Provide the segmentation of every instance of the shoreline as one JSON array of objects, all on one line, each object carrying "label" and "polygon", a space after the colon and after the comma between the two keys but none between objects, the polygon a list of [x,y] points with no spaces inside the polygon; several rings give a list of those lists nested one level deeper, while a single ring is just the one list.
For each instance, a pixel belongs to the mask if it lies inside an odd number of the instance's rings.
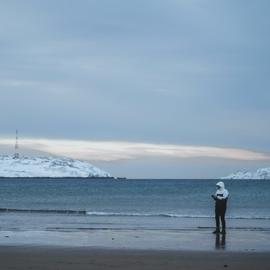
[{"label": "shoreline", "polygon": [[0,242],[2,247],[10,247],[14,246],[21,247],[38,247],[45,246],[59,248],[78,248],[95,249],[124,250],[128,249],[141,251],[143,250],[158,251],[206,251],[210,252],[214,251],[235,252],[270,252],[270,235],[269,231],[258,231],[240,230],[228,231],[226,235],[214,235],[210,229],[204,230],[160,230],[130,229],[93,229],[69,230],[68,228],[56,229],[52,229],[38,231],[34,230],[21,231],[19,230],[0,230]]},{"label": "shoreline", "polygon": [[212,270],[228,268],[234,270],[242,270],[260,269],[264,270],[269,269],[270,259],[270,252],[244,252],[210,251],[170,251],[150,250],[118,249],[76,248],[69,248],[41,246],[37,247],[0,246],[0,255],[1,267],[4,269],[32,269],[39,270],[60,269],[75,270],[91,269],[95,270],[116,269],[146,270],[177,269],[192,269]]}]

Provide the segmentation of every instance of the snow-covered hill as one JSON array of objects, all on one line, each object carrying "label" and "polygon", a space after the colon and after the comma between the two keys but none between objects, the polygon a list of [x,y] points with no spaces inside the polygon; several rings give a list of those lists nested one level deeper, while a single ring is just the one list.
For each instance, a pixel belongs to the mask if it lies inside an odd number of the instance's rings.
[{"label": "snow-covered hill", "polygon": [[83,161],[75,160],[67,158],[45,157],[23,157],[16,159],[10,156],[0,156],[0,177],[98,177],[112,177],[108,173],[103,171],[87,162]]},{"label": "snow-covered hill", "polygon": [[229,175],[225,177],[220,178],[223,179],[254,179],[252,180],[259,179],[265,179],[270,180],[270,167],[266,168],[262,168],[257,170],[258,171],[253,172],[243,171],[239,171],[235,173]]}]

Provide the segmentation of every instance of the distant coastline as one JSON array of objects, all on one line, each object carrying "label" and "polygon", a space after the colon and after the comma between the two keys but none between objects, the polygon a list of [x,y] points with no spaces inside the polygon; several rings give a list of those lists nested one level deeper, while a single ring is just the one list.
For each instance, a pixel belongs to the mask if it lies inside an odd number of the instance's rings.
[{"label": "distant coastline", "polygon": [[0,156],[0,177],[13,178],[114,178],[112,175],[99,168],[98,168],[87,162],[64,157],[56,157],[46,156],[42,157],[38,156],[34,157],[28,157],[22,156],[18,157],[6,156]]},{"label": "distant coastline", "polygon": [[112,177],[114,176],[106,177],[93,177],[95,176],[87,177],[79,177],[73,176],[75,177],[70,176],[66,177],[40,177],[36,176],[30,177],[4,177],[0,176],[0,179],[46,179],[44,180],[49,179],[92,179],[90,180],[97,179],[104,179],[121,180],[125,180],[128,178],[124,177]]}]

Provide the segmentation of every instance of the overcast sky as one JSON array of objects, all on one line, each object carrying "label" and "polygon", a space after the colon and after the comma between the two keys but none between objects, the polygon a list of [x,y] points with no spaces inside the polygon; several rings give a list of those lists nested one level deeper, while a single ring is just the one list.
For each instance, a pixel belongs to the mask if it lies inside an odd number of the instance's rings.
[{"label": "overcast sky", "polygon": [[270,1],[228,0],[213,1],[203,0],[135,0],[69,0],[46,1],[28,0],[0,0],[0,149],[3,154],[11,153],[16,127],[19,131],[22,154],[60,155],[87,160],[115,175],[134,177],[202,178],[223,176],[239,169],[253,169],[270,165],[270,34]]}]

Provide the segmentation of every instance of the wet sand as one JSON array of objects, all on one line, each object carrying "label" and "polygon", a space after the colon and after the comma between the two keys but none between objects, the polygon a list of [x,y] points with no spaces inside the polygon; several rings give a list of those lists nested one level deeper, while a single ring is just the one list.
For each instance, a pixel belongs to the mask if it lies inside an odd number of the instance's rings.
[{"label": "wet sand", "polygon": [[208,270],[229,269],[246,270],[253,269],[259,270],[270,269],[270,235],[268,230],[260,231],[243,231],[239,230],[231,231],[226,235],[214,235],[208,230],[174,230],[170,231],[158,230],[102,230],[68,231],[0,231],[0,269],[18,269],[49,270],[72,269],[76,270],[87,269],[115,269],[119,270],[124,269],[152,270],[167,269],[181,269],[185,270],[192,269]]},{"label": "wet sand", "polygon": [[243,252],[270,252],[270,234],[268,230],[231,230],[225,235],[213,235],[211,229],[185,230],[126,230],[122,229],[118,230],[110,229],[103,230],[98,229],[82,230],[67,230],[37,231],[22,231],[18,230],[6,231],[0,231],[0,246],[43,246],[70,248],[78,248],[111,249],[153,250],[176,251],[182,250],[199,251],[214,251]]},{"label": "wet sand", "polygon": [[264,270],[269,269],[270,261],[270,252],[238,252],[216,251],[151,251],[123,249],[103,249],[81,248],[45,247],[28,247],[4,246],[0,248],[0,255],[1,269],[31,269],[40,270],[63,269],[67,270],[72,269],[76,270],[89,269],[120,269],[131,269],[149,270],[153,269],[157,270],[162,269],[195,269],[206,270],[229,269],[245,270],[254,269]]}]

